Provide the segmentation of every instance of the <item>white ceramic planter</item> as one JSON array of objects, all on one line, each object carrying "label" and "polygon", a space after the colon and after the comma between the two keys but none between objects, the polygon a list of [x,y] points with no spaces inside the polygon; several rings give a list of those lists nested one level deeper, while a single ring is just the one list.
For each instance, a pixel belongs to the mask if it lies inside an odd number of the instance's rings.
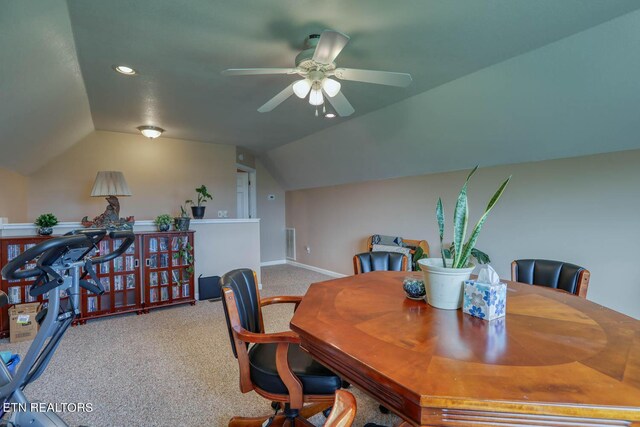
[{"label": "white ceramic planter", "polygon": [[[471,274],[476,265],[470,263],[468,268],[444,268],[441,258],[426,258],[418,261],[418,262],[423,273],[426,293],[426,300],[431,306],[442,309],[458,309],[462,306],[463,298],[464,281],[469,280]],[[451,260],[447,259],[447,265],[451,265]]]}]

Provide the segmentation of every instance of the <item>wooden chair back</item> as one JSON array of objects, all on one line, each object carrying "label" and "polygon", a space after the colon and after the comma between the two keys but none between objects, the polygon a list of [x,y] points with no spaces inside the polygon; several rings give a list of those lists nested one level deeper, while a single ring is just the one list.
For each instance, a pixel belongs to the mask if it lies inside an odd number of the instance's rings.
[{"label": "wooden chair back", "polygon": [[[408,246],[414,248],[418,247],[422,248],[424,254],[429,255],[429,246],[427,240],[420,240],[404,239],[403,237],[403,242]],[[372,237],[374,236],[369,236],[367,243],[367,247],[370,252],[373,248]],[[415,254],[415,249],[410,249],[411,255]]]},{"label": "wooden chair back", "polygon": [[325,422],[324,427],[349,427],[351,426],[356,415],[357,409],[356,401],[354,397],[350,392],[343,390],[337,390],[335,396],[334,404],[330,413]]}]

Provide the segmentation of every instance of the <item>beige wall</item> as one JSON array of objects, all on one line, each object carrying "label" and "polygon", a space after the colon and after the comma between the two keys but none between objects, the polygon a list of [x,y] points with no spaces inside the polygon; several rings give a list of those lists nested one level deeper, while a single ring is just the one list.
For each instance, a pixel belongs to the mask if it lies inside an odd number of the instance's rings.
[{"label": "beige wall", "polygon": [[139,135],[104,131],[94,131],[60,156],[29,176],[28,218],[30,222],[42,212],[53,212],[62,221],[77,221],[87,214],[91,219],[104,211],[106,203],[102,197],[89,197],[97,171],[102,170],[118,170],[123,172],[133,195],[129,197],[121,197],[121,216],[133,215],[138,219],[152,219],[160,213],[178,214],[181,203],[196,196],[194,189],[201,184],[205,184],[215,198],[206,204],[207,208],[205,218],[217,218],[217,210],[227,210],[230,218],[234,218],[236,211],[236,182],[235,147],[231,146],[163,138],[151,140]]},{"label": "beige wall", "polygon": [[28,181],[26,177],[22,175],[6,169],[0,168],[0,218],[7,218],[9,222],[22,222],[27,220],[27,195]]},{"label": "beige wall", "polygon": [[[512,182],[485,224],[476,246],[490,254],[493,266],[502,277],[510,278],[510,261],[519,258],[542,258],[563,260],[584,266],[592,271],[589,299],[640,319],[640,275],[637,268],[638,251],[637,244],[640,239],[640,150],[480,169],[469,186],[470,216],[474,224],[502,180],[513,173]],[[451,217],[456,197],[467,171],[461,171],[286,192],[286,225],[296,228],[298,262],[346,274],[352,274],[352,255],[365,249],[365,238],[374,233],[394,235],[417,239],[428,239],[435,257],[439,248],[434,210],[438,196],[442,196],[447,219],[446,242],[451,242]],[[312,248],[310,255],[304,250],[305,246]]]},{"label": "beige wall", "polygon": [[[279,261],[285,259],[285,192],[260,161],[256,160],[257,202],[257,214],[261,221],[260,226],[260,231],[261,262]],[[276,197],[273,200],[269,199],[270,194]]]}]

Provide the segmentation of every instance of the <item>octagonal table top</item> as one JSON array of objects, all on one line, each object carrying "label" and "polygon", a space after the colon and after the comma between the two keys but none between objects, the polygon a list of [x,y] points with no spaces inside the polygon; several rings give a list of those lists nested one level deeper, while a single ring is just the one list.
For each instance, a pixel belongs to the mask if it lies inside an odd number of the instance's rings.
[{"label": "octagonal table top", "polygon": [[[316,359],[370,394],[411,423],[419,425],[458,425],[455,420],[480,417],[497,420],[510,416],[515,425],[519,422],[567,422],[571,425],[639,425],[640,417],[640,321],[631,318],[576,296],[544,287],[508,282],[506,317],[488,322],[465,314],[460,310],[443,310],[406,298],[402,289],[402,280],[407,276],[421,277],[419,272],[374,272],[312,284],[291,321],[291,328],[300,335],[303,347]],[[590,424],[583,418],[594,418],[600,424]]]}]

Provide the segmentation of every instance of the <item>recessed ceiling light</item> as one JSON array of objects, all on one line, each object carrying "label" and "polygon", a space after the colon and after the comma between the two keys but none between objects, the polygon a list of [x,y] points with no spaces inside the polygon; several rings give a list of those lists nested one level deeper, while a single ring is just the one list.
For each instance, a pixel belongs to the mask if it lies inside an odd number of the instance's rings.
[{"label": "recessed ceiling light", "polygon": [[140,126],[136,128],[142,133],[143,137],[144,136],[151,139],[154,139],[160,136],[164,131],[162,128],[153,126]]},{"label": "recessed ceiling light", "polygon": [[336,114],[331,112],[329,112],[325,114],[325,118],[335,118],[336,116]]},{"label": "recessed ceiling light", "polygon": [[113,68],[115,71],[121,74],[130,76],[139,74],[138,73],[135,69],[124,65],[114,65]]}]

